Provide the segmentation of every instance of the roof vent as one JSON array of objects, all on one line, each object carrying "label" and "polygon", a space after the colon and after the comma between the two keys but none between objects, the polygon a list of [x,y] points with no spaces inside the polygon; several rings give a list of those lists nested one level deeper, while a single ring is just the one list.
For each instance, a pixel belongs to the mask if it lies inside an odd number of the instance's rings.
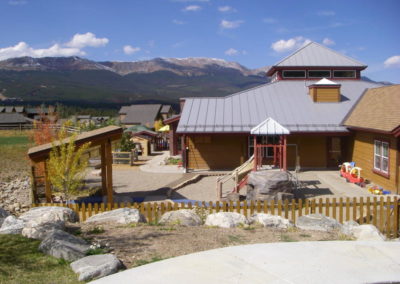
[{"label": "roof vent", "polygon": [[341,101],[341,97],[340,90],[341,85],[325,78],[324,78],[319,81],[311,85],[309,85],[309,94],[313,102],[339,102]]}]

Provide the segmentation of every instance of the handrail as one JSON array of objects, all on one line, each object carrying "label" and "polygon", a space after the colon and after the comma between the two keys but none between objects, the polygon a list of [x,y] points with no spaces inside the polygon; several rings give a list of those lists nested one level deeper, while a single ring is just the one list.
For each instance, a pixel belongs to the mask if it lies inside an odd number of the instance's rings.
[{"label": "handrail", "polygon": [[222,197],[222,185],[231,180],[235,180],[235,189],[236,189],[240,182],[239,177],[240,172],[250,165],[254,160],[254,155],[252,155],[247,161],[238,167],[236,168],[231,172],[221,177],[217,178],[217,195],[220,200]]}]

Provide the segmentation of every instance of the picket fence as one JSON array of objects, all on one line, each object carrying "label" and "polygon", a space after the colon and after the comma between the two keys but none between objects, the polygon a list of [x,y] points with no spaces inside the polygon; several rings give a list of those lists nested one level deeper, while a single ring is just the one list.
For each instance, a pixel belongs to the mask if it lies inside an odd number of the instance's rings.
[{"label": "picket fence", "polygon": [[390,238],[397,238],[399,235],[399,210],[400,202],[397,197],[382,197],[338,198],[327,198],[303,199],[288,201],[253,201],[249,202],[237,201],[227,201],[183,203],[168,202],[122,203],[67,204],[53,203],[44,203],[34,204],[33,207],[44,206],[61,206],[68,207],[75,211],[79,216],[81,222],[96,214],[120,208],[136,208],[144,215],[149,223],[157,222],[165,212],[173,211],[183,209],[191,209],[195,208],[209,214],[219,212],[237,212],[249,216],[255,213],[267,213],[284,217],[295,223],[298,216],[307,215],[313,213],[320,213],[333,218],[337,220],[341,223],[352,220],[362,224],[373,224],[383,233]]}]

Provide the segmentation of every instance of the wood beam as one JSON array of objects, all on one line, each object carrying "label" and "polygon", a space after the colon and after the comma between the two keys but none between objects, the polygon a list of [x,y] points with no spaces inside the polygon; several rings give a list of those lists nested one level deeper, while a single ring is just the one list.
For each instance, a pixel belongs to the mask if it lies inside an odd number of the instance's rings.
[{"label": "wood beam", "polygon": [[44,165],[44,170],[45,188],[45,192],[46,202],[48,203],[52,202],[52,198],[51,197],[52,194],[51,189],[51,185],[48,176],[48,170],[47,163],[45,160]]},{"label": "wood beam", "polygon": [[283,138],[283,170],[287,171],[287,137],[286,134]]},{"label": "wood beam", "polygon": [[108,140],[106,144],[105,143],[106,149],[105,153],[106,155],[106,171],[107,179],[106,183],[107,191],[107,202],[109,203],[113,203],[113,191],[112,184],[113,186],[112,173],[112,153],[111,140]]},{"label": "wood beam", "polygon": [[32,164],[31,167],[31,180],[32,198],[32,203],[35,203],[39,201],[38,198],[37,190],[36,175],[36,169],[35,164]]},{"label": "wood beam", "polygon": [[100,148],[101,160],[101,171],[102,189],[102,195],[105,196],[107,195],[107,179],[106,160],[106,147],[105,143],[102,143]]}]

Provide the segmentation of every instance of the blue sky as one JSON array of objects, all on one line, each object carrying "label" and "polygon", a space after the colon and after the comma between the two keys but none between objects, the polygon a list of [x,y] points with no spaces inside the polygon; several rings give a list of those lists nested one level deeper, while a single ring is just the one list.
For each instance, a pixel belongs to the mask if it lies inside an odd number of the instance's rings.
[{"label": "blue sky", "polygon": [[133,0],[129,1],[83,0],[0,0],[0,59],[18,56],[65,56],[76,55],[99,61],[108,60],[131,61],[150,59],[156,57],[213,57],[237,62],[249,68],[255,68],[274,64],[310,40],[322,43],[334,49],[365,63],[370,66],[363,74],[375,80],[386,80],[400,84],[400,1],[392,0],[372,1],[368,0],[326,1],[307,1],[203,0]]}]

